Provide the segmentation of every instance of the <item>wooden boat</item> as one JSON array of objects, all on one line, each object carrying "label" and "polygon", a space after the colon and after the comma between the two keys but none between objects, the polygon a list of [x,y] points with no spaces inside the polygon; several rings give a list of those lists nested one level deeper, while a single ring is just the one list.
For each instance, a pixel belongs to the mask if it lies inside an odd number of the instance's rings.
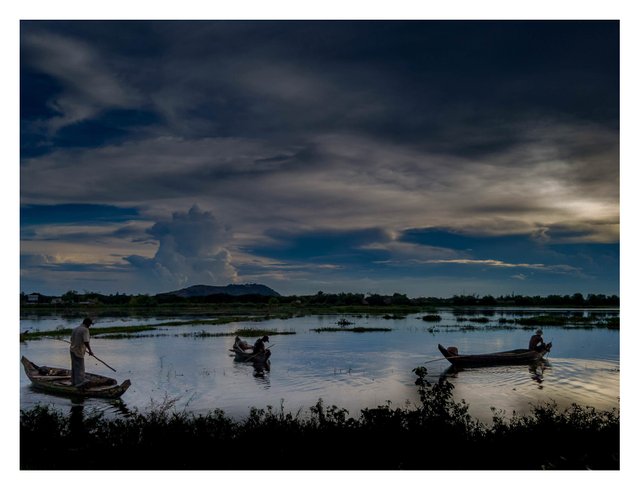
[{"label": "wooden boat", "polygon": [[526,349],[517,349],[509,351],[491,353],[475,355],[457,355],[444,347],[438,343],[438,348],[445,358],[455,367],[475,367],[501,365],[507,365],[530,364],[541,360],[545,354],[550,351],[552,344],[548,343],[544,351],[540,352]]},{"label": "wooden boat", "polygon": [[39,366],[28,360],[26,357],[22,356],[21,361],[26,374],[31,381],[33,386],[44,391],[57,394],[84,397],[117,398],[121,396],[129,387],[132,383],[128,379],[119,385],[115,379],[100,375],[89,373],[85,373],[85,378],[89,381],[82,387],[77,387],[72,385],[71,380],[71,369],[55,368],[44,366]]},{"label": "wooden boat", "polygon": [[271,355],[271,351],[268,349],[263,353],[254,354],[252,349],[247,350],[243,350],[236,346],[234,346],[232,350],[235,355],[235,361],[244,362],[264,363],[268,361]]}]

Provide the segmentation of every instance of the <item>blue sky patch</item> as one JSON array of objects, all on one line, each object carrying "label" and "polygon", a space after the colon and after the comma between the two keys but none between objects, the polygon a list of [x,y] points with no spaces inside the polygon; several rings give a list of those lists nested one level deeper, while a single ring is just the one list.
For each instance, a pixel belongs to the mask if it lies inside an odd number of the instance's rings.
[{"label": "blue sky patch", "polygon": [[71,204],[43,205],[30,205],[22,206],[20,210],[21,218],[21,225],[26,226],[50,224],[110,222],[123,222],[134,219],[139,217],[137,209],[133,208],[124,208],[106,205],[84,204]]}]

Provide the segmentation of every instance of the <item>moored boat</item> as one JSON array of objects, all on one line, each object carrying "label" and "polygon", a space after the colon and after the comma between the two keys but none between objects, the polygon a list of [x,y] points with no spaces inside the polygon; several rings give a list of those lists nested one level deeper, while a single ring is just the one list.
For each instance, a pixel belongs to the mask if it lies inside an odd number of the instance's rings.
[{"label": "moored boat", "polygon": [[128,389],[131,384],[129,378],[119,385],[115,379],[100,375],[89,373],[84,373],[87,383],[81,387],[74,386],[71,381],[71,370],[63,368],[56,368],[44,366],[39,366],[22,356],[21,361],[27,376],[31,381],[33,386],[44,391],[56,394],[84,397],[115,398],[119,397]]},{"label": "moored boat", "polygon": [[456,349],[451,348],[447,349],[438,343],[438,348],[445,358],[455,367],[476,367],[502,365],[507,365],[530,364],[539,361],[550,351],[552,344],[548,343],[544,351],[539,351],[524,349],[518,349],[507,351],[483,354],[469,355],[461,355],[457,354]]}]

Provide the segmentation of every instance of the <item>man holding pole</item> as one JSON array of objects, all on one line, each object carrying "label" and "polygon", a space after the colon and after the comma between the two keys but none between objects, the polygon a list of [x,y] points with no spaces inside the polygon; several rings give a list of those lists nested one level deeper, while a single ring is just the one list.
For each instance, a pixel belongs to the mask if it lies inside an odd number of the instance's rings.
[{"label": "man holding pole", "polygon": [[83,320],[82,324],[72,330],[70,341],[70,348],[72,379],[73,386],[80,387],[86,383],[85,376],[84,354],[88,351],[89,355],[93,355],[90,345],[90,336],[89,329],[93,322],[88,317]]}]

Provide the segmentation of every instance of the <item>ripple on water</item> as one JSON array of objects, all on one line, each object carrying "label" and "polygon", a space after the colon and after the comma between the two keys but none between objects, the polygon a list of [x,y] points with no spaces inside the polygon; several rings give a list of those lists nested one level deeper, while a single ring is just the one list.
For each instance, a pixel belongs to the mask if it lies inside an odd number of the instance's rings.
[{"label": "ripple on water", "polygon": [[[406,320],[384,322],[375,316],[355,319],[360,325],[393,327],[390,332],[358,334],[348,332],[318,333],[310,329],[325,326],[334,326],[340,317],[305,317],[286,320],[272,319],[259,325],[264,328],[282,331],[295,331],[296,335],[273,337],[272,371],[259,373],[250,365],[236,363],[228,353],[233,339],[229,337],[192,338],[172,335],[193,330],[193,326],[167,328],[166,336],[134,339],[95,338],[95,347],[101,357],[118,369],[116,379],[131,378],[132,386],[122,398],[132,408],[145,409],[151,401],[176,400],[176,408],[197,412],[220,408],[232,416],[244,416],[250,407],[280,406],[280,399],[292,410],[311,407],[322,397],[325,403],[346,407],[355,415],[363,407],[373,407],[391,400],[399,407],[407,400],[418,401],[413,369],[421,365],[427,367],[430,381],[436,381],[448,363],[440,357],[436,344],[456,345],[464,352],[490,352],[520,347],[529,334],[520,329],[506,330],[444,328],[447,324],[458,325],[451,313],[442,312],[443,322],[438,325],[439,334],[428,332],[421,317],[409,315]],[[562,406],[579,403],[605,409],[619,403],[619,332],[602,329],[576,331],[549,327],[544,332],[557,346],[548,365],[532,373],[526,366],[468,369],[448,379],[454,383],[454,397],[468,400],[471,413],[485,412],[491,417],[489,407],[495,406],[506,411],[530,412],[530,404],[554,399]],[[19,344],[21,353],[40,364],[56,366],[68,365],[68,347],[61,341],[43,339]],[[69,410],[68,401],[30,391],[28,377],[21,371],[21,408],[27,408],[40,401]],[[232,331],[242,324],[230,324],[225,326],[197,327],[213,332]],[[46,326],[41,321],[21,321],[21,327],[44,330]],[[88,360],[88,371],[111,375],[105,367]],[[101,323],[115,324],[140,322],[115,318],[101,319]],[[66,320],[52,318],[51,329]],[[85,407],[98,406],[100,402],[86,401]],[[100,405],[108,414],[115,408]]]},{"label": "ripple on water", "polygon": [[591,405],[597,408],[610,408],[611,400],[619,400],[619,363],[609,361],[577,359],[555,359],[551,365],[549,375],[545,375],[545,381],[549,380],[549,385],[557,396],[579,404]]},{"label": "ripple on water", "polygon": [[470,406],[470,414],[484,420],[490,419],[491,407],[500,407],[505,413],[510,415],[512,411],[523,413],[529,412],[532,406],[547,402],[556,403],[561,410],[574,403],[602,410],[608,410],[619,407],[619,362],[607,361],[563,358],[544,363],[535,367],[515,366],[489,367],[463,370],[455,374],[449,374],[448,379],[455,385],[454,394],[457,400],[464,399]]}]

